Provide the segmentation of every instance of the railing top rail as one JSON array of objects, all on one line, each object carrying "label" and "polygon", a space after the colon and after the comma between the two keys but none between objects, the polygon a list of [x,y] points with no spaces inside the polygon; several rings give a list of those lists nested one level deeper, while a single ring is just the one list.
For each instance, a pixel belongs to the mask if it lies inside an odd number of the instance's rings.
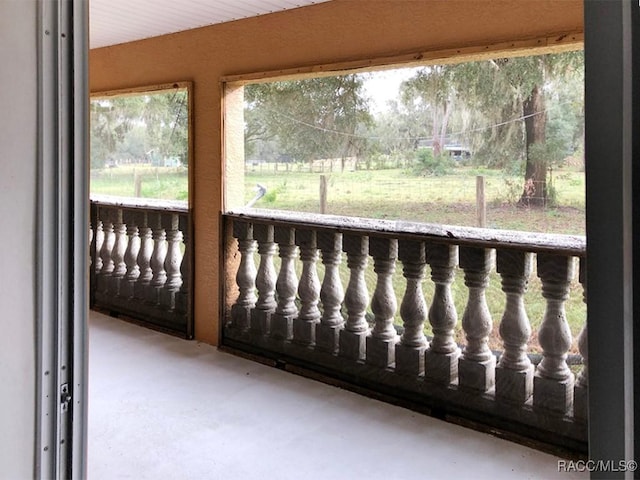
[{"label": "railing top rail", "polygon": [[439,243],[496,248],[497,246],[532,252],[545,252],[583,257],[586,253],[586,238],[582,236],[527,232],[421,223],[399,220],[383,220],[309,213],[293,212],[251,208],[239,209],[224,213],[226,217],[258,223],[267,223],[277,225],[328,230],[337,230],[341,232],[366,233],[375,232],[376,235],[409,238],[417,237]]},{"label": "railing top rail", "polygon": [[188,205],[187,201],[157,199],[130,197],[121,197],[117,196],[92,194],[90,197],[91,202],[101,205],[118,207],[136,209],[148,209],[186,213],[189,211]]}]

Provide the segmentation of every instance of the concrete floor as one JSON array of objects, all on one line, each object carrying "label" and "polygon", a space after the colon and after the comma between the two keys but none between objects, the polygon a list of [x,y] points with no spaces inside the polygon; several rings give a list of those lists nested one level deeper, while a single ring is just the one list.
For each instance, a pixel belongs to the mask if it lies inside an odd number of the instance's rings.
[{"label": "concrete floor", "polygon": [[89,445],[88,478],[92,480],[130,479],[176,480],[219,479],[299,480],[314,479],[350,480],[367,479],[553,479],[588,478],[587,474],[557,473],[558,458],[499,439],[224,353],[208,345],[176,339],[92,311],[90,321]]}]

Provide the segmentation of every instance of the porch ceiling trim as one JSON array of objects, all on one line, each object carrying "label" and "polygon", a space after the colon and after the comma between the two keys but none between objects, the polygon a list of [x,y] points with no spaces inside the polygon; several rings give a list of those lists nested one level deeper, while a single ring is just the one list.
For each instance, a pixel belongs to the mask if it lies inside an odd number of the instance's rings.
[{"label": "porch ceiling trim", "polygon": [[90,48],[98,48],[182,31],[245,18],[322,3],[329,0],[159,0],[90,0]]}]

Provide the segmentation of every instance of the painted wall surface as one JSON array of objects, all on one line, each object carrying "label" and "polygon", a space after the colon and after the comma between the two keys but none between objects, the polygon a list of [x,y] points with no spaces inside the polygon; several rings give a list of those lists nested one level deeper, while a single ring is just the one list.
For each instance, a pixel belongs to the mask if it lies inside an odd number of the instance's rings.
[{"label": "painted wall surface", "polygon": [[0,337],[0,384],[2,388],[2,407],[0,411],[0,478],[32,478],[34,474],[35,414],[36,383],[35,374],[36,351],[35,324],[36,292],[35,288],[36,244],[37,152],[37,108],[36,1],[0,2],[0,60],[5,67],[0,70],[0,83],[3,87],[0,93],[0,166],[0,223],[3,227],[3,247],[0,253],[0,267],[3,277],[0,299],[3,333]]},{"label": "painted wall surface", "polygon": [[220,213],[222,204],[221,113],[221,76],[376,58],[419,52],[484,45],[547,36],[559,33],[583,31],[582,0],[494,0],[490,1],[436,0],[336,0],[302,8],[179,33],[142,41],[90,51],[90,89],[94,92],[186,80],[194,82],[194,172],[195,272],[195,332],[198,339],[215,344],[218,339],[219,298],[222,285],[220,267]]}]

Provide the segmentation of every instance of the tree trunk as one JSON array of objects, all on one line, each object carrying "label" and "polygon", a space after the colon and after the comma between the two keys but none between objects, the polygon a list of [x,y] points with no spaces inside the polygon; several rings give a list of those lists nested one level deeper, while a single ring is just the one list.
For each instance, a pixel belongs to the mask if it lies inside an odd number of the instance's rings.
[{"label": "tree trunk", "polygon": [[532,146],[536,144],[545,144],[545,138],[546,124],[545,99],[541,87],[535,86],[530,95],[523,103],[523,113],[525,117],[526,153],[526,157],[525,182],[523,192],[520,200],[520,204],[530,206],[542,207],[546,204],[547,192],[546,178],[547,170],[547,158],[536,158],[540,155],[532,155]]},{"label": "tree trunk", "polygon": [[440,132],[439,125],[438,110],[434,108],[432,118],[433,116],[432,133],[432,147],[434,158],[441,154],[441,147],[439,139],[439,130]]}]

